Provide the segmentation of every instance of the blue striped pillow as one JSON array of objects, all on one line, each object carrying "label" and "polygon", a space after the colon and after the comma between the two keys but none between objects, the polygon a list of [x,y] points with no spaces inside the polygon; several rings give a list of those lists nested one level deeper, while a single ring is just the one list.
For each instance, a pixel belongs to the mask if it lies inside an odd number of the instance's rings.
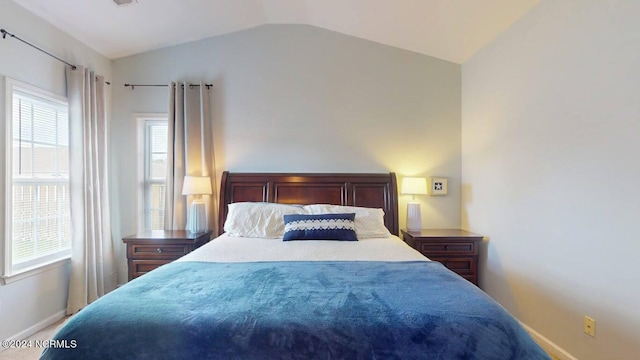
[{"label": "blue striped pillow", "polygon": [[333,214],[301,215],[297,214],[291,215],[284,215],[285,227],[283,241],[299,240],[329,240],[352,241],[357,241],[354,222],[355,218],[355,213],[335,213]]}]

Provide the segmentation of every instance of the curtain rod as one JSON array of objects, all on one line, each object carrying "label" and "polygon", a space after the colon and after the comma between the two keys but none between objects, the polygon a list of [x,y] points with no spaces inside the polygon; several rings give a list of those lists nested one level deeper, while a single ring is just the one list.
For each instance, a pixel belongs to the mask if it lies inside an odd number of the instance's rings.
[{"label": "curtain rod", "polygon": [[[7,35],[18,40],[23,43],[30,46],[35,49],[69,66],[74,70],[76,70],[77,66],[70,63],[44,50],[22,39],[14,34],[10,33],[4,29],[0,29],[0,33],[2,34],[2,39],[6,39]],[[110,82],[105,81],[106,85],[110,85]]]},{"label": "curtain rod", "polygon": [[[125,87],[129,87],[133,90],[137,87],[167,87],[170,85],[166,84],[162,85],[158,84],[151,84],[153,85],[145,84],[133,84],[125,83],[124,85]],[[204,86],[208,89],[209,89],[214,86],[212,85],[214,84],[204,84]],[[201,85],[197,84],[190,84],[187,86],[192,87],[198,87]],[[180,86],[184,87],[184,83]]]}]

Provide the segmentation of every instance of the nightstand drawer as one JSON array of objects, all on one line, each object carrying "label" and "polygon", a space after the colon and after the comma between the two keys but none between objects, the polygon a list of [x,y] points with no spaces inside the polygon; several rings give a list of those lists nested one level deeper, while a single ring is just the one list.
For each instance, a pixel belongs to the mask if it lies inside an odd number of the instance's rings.
[{"label": "nightstand drawer", "polygon": [[478,269],[477,265],[478,261],[479,249],[483,236],[459,229],[425,229],[417,231],[412,231],[402,230],[403,239],[407,244],[432,260],[439,262],[452,271],[476,285],[478,284]]},{"label": "nightstand drawer", "polygon": [[183,256],[206,243],[210,240],[211,231],[200,233],[194,233],[184,230],[152,230],[138,233],[127,236],[122,239],[127,246],[127,253],[129,273],[129,280],[140,276],[162,265],[166,264]]},{"label": "nightstand drawer", "polygon": [[477,265],[475,257],[452,257],[440,258],[434,257],[430,260],[436,261],[441,263],[449,269],[460,275],[470,275],[472,276],[476,274]]},{"label": "nightstand drawer", "polygon": [[169,259],[164,260],[130,260],[129,265],[130,279],[136,278],[161,266],[168,263],[173,261]]},{"label": "nightstand drawer", "polygon": [[144,258],[165,258],[176,259],[190,252],[190,246],[185,244],[162,244],[158,245],[150,244],[131,244],[128,249],[129,250],[128,257],[132,259],[143,257]]},{"label": "nightstand drawer", "polygon": [[473,255],[477,254],[476,243],[472,241],[468,242],[462,242],[424,241],[420,241],[419,247],[419,251],[427,256],[435,254],[458,255]]}]

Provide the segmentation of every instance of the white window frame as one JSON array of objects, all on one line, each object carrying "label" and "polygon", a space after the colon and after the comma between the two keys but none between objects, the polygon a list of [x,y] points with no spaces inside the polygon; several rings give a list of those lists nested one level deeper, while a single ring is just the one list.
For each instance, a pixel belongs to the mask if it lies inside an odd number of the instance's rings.
[{"label": "white window frame", "polygon": [[4,213],[0,215],[4,220],[4,244],[0,248],[3,252],[0,257],[3,261],[2,267],[3,271],[0,283],[7,284],[32,276],[69,263],[71,248],[42,258],[40,262],[30,263],[26,266],[14,269],[12,255],[12,236],[13,222],[12,218],[13,210],[12,198],[13,176],[13,141],[9,141],[8,136],[13,137],[13,102],[14,88],[21,92],[44,98],[49,101],[68,106],[68,99],[62,96],[5,76],[5,120],[4,134],[0,134],[2,138],[0,142],[4,142],[5,148],[5,166],[0,171],[4,171],[4,184],[0,184],[0,188],[4,190],[0,196],[4,203]]},{"label": "white window frame", "polygon": [[146,196],[146,187],[148,182],[153,181],[149,179],[148,168],[149,170],[148,161],[151,159],[146,155],[150,154],[150,141],[147,139],[148,133],[146,129],[149,124],[158,123],[168,123],[168,113],[134,113],[133,117],[136,124],[137,142],[137,206],[136,220],[137,232],[146,231],[148,218],[147,213],[148,206]]}]

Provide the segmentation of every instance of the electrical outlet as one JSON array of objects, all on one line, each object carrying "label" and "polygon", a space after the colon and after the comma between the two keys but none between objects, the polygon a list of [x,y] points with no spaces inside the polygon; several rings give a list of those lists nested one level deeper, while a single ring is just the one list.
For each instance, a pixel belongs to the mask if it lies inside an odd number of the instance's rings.
[{"label": "electrical outlet", "polygon": [[584,332],[589,335],[593,337],[595,337],[595,329],[596,323],[595,319],[592,318],[588,316],[584,316],[583,327],[584,325]]}]

